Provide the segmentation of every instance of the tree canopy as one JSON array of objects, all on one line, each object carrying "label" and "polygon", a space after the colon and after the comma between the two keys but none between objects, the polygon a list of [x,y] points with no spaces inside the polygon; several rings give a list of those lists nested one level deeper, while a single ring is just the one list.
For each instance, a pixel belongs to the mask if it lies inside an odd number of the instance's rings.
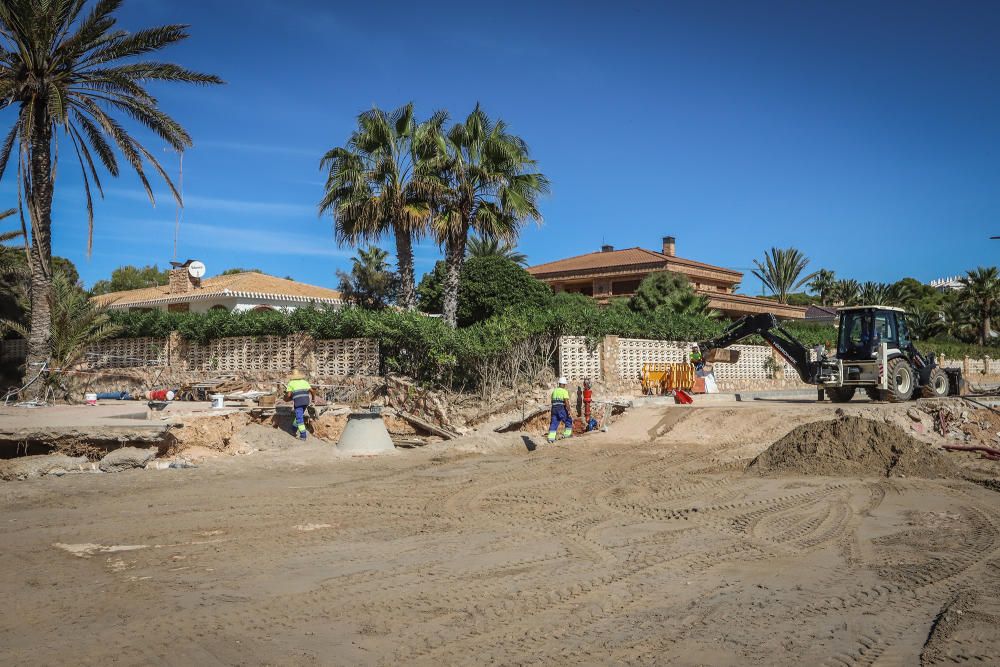
[{"label": "tree canopy", "polygon": [[157,264],[139,267],[132,265],[124,265],[113,270],[110,279],[96,281],[89,292],[93,295],[98,295],[121,291],[145,288],[165,285],[169,284],[169,269],[160,269]]}]

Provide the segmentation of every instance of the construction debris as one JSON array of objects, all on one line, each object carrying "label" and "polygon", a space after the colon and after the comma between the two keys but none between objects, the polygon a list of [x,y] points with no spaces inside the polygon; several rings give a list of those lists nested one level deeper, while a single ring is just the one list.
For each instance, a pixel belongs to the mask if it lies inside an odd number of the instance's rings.
[{"label": "construction debris", "polygon": [[438,426],[416,416],[402,411],[397,411],[397,415],[408,422],[417,427],[447,440],[458,438],[460,434],[449,429]]}]

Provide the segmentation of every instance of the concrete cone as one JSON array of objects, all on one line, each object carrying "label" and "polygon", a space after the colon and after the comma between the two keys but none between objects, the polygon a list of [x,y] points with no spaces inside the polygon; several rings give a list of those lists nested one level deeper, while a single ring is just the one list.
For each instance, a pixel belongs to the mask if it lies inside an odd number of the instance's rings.
[{"label": "concrete cone", "polygon": [[380,414],[376,413],[363,412],[350,414],[343,432],[336,446],[342,452],[352,454],[361,454],[368,455],[385,453],[394,451],[394,446]]}]

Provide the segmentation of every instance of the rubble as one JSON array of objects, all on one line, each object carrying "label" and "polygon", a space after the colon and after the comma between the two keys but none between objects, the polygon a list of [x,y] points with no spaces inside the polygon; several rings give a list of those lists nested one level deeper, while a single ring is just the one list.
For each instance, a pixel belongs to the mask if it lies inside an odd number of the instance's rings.
[{"label": "rubble", "polygon": [[154,458],[156,454],[156,450],[152,448],[141,449],[136,447],[122,447],[111,452],[101,459],[98,466],[102,472],[118,472],[126,470],[145,467],[148,462]]},{"label": "rubble", "polygon": [[26,456],[14,459],[0,460],[0,479],[7,481],[16,480],[22,480],[40,477],[47,474],[65,474],[70,471],[83,470],[89,467],[89,460],[85,457],[72,457],[61,454]]}]

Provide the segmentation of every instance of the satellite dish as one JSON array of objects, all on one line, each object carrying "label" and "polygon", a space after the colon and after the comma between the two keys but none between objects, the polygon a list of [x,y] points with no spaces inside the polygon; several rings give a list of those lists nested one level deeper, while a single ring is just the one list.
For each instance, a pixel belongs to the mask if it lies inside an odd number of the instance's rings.
[{"label": "satellite dish", "polygon": [[188,272],[191,277],[196,278],[200,278],[205,275],[206,269],[205,264],[200,261],[192,261],[188,266]]}]

